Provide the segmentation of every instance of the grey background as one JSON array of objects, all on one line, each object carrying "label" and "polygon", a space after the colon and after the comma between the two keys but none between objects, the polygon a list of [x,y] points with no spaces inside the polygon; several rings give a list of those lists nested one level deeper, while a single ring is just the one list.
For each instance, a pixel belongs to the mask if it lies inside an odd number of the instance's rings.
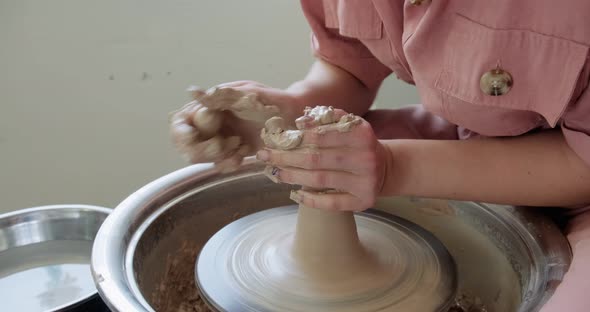
[{"label": "grey background", "polygon": [[[46,204],[79,203],[114,207],[128,195],[151,180],[186,165],[170,144],[167,129],[167,114],[189,100],[183,89],[192,83],[207,87],[223,82],[243,79],[256,80],[275,87],[285,87],[305,74],[313,60],[309,48],[309,29],[297,1],[260,0],[256,1],[150,0],[117,1],[59,0],[50,1],[30,0],[12,1],[0,0],[0,212]],[[377,99],[378,108],[418,103],[418,97],[414,88],[392,77],[386,81]]]}]

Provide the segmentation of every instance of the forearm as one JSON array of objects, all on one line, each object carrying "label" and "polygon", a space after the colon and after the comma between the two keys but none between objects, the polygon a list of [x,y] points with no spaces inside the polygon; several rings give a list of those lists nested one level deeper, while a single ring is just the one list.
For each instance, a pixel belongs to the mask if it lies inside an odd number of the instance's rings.
[{"label": "forearm", "polygon": [[570,206],[590,203],[590,168],[569,147],[559,131],[547,131],[542,133],[513,138],[458,141],[406,140],[383,141],[391,156],[383,189],[383,195],[410,195],[428,197],[478,201],[505,204],[533,206]]},{"label": "forearm", "polygon": [[342,69],[318,59],[313,65],[306,77],[302,80],[295,83],[288,87],[286,91],[296,96],[299,99],[296,105],[290,112],[291,117],[295,118],[300,116],[306,106],[313,106],[322,105],[335,107],[357,115],[364,115],[370,107],[378,90],[371,90],[359,80],[349,73]]}]

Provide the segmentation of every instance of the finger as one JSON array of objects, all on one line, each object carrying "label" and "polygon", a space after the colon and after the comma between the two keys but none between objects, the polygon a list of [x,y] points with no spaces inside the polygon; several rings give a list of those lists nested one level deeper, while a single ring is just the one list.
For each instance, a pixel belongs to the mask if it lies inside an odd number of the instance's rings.
[{"label": "finger", "polygon": [[197,140],[198,134],[195,128],[189,125],[185,122],[179,122],[177,123],[172,123],[170,126],[170,131],[173,142],[178,150],[185,151],[189,149],[191,145],[193,145]]},{"label": "finger", "polygon": [[[200,98],[203,105],[212,107],[215,106],[220,109],[228,109],[230,106],[246,96],[254,97],[255,100],[265,103],[262,94],[265,94],[270,88],[256,82],[250,81],[237,81],[235,82],[221,84],[214,87],[216,91],[214,92],[209,92],[209,95]],[[214,102],[221,102],[222,104],[216,103]]]},{"label": "finger", "polygon": [[233,103],[240,99],[244,94],[236,89],[235,88],[227,87],[221,88],[217,87],[214,89],[210,89],[205,96],[201,97],[199,101],[202,105],[214,110],[225,110],[231,107]]},{"label": "finger", "polygon": [[191,97],[194,101],[198,101],[200,99],[206,94],[206,90],[205,90],[198,86],[192,85],[193,86],[189,86],[186,91],[190,93]]},{"label": "finger", "polygon": [[290,198],[296,202],[307,207],[335,211],[362,211],[372,207],[373,204],[369,202],[364,202],[352,195],[347,193],[321,193],[300,190],[296,191],[292,191]]},{"label": "finger", "polygon": [[192,121],[192,114],[197,110],[197,105],[193,102],[187,104],[180,109],[170,114],[170,122],[169,126],[171,135],[174,143],[178,149],[183,150],[189,145],[193,144],[197,140],[198,134],[198,130],[193,126]]},{"label": "finger", "polygon": [[227,154],[231,152],[224,149],[224,143],[223,139],[219,136],[216,136],[204,141],[194,143],[188,146],[185,152],[185,155],[191,163],[195,163],[214,162],[224,159]]},{"label": "finger", "polygon": [[243,156],[242,156],[237,153],[234,154],[222,160],[215,163],[215,167],[222,173],[226,173],[234,171],[238,169],[241,164],[243,160]]},{"label": "finger", "polygon": [[193,114],[197,111],[200,106],[196,101],[191,101],[179,109],[174,111],[169,114],[169,119],[170,123],[177,123],[186,122],[190,124],[192,127],[192,118]]},{"label": "finger", "polygon": [[[298,129],[309,129],[317,127],[323,125],[338,122],[342,117],[347,115],[346,111],[339,109],[334,109],[330,115],[331,116],[323,116],[325,118],[318,118],[321,116],[311,115],[307,114],[301,117],[297,118],[295,122]],[[328,117],[327,121],[326,117]]]},{"label": "finger", "polygon": [[359,151],[358,149],[344,148],[331,148],[325,149],[301,148],[296,150],[286,151],[270,149],[261,150],[257,154],[258,159],[279,167],[291,167],[312,170],[316,170],[320,169],[327,170],[338,170],[358,174],[374,167],[375,159],[375,154],[370,151]]},{"label": "finger", "polygon": [[191,119],[194,127],[199,131],[200,136],[204,139],[209,138],[213,136],[218,133],[222,126],[224,114],[218,111],[212,110],[204,106],[199,105],[198,109],[194,112]]},{"label": "finger", "polygon": [[[253,81],[239,81],[237,82],[227,83],[219,85],[208,91],[206,95],[199,96],[198,101],[204,106],[216,110],[230,110],[237,116],[242,119],[250,120],[251,119],[258,122],[264,122],[270,117],[278,114],[280,104],[284,102],[289,102],[285,98],[284,91],[278,89],[274,89]],[[263,105],[252,105],[252,103],[258,103]]]},{"label": "finger", "polygon": [[272,174],[274,178],[280,182],[295,185],[300,185],[317,189],[334,189],[348,192],[356,195],[360,197],[371,196],[375,195],[371,188],[372,183],[367,183],[366,180],[356,175],[347,172],[328,170],[306,170],[289,167],[285,168],[281,167],[272,167]]},{"label": "finger", "polygon": [[[249,84],[241,87],[234,88],[243,94],[243,97],[239,99],[242,100],[246,99],[250,102],[256,102],[261,103],[264,107],[259,107],[255,106],[252,108],[259,109],[271,109],[270,106],[276,106],[278,107],[285,103],[292,103],[286,98],[284,90],[271,88],[260,84],[253,85]],[[279,112],[274,112],[273,115],[277,113]],[[271,117],[266,117],[265,120],[269,118]]]},{"label": "finger", "polygon": [[264,85],[258,82],[249,80],[237,80],[239,81],[225,82],[227,83],[218,84],[217,87],[222,88],[228,87],[233,88],[238,88],[247,86],[258,87],[265,87]]},{"label": "finger", "polygon": [[277,115],[280,111],[278,107],[273,105],[268,105],[267,101],[261,99],[263,98],[262,93],[243,93],[244,95],[231,105],[229,108],[234,115],[240,119],[254,121],[258,123],[263,123],[270,118]]},{"label": "finger", "polygon": [[309,130],[304,130],[301,146],[312,146],[320,148],[349,147],[366,147],[375,143],[374,135],[371,126],[363,120],[362,122],[346,131],[339,130],[335,125],[320,126]]}]

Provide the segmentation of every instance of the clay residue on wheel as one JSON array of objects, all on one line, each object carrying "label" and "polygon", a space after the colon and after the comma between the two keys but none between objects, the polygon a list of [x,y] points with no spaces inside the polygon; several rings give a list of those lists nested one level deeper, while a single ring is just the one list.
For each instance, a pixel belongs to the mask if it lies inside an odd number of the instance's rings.
[{"label": "clay residue on wheel", "polygon": [[[177,251],[173,253],[169,253],[166,257],[163,268],[164,272],[161,279],[153,291],[150,296],[150,303],[156,311],[169,312],[213,312],[202,299],[195,283],[194,276],[194,262],[203,245],[197,244],[191,240],[184,240]],[[232,215],[231,220],[236,220],[243,216],[241,213],[237,212]]]},{"label": "clay residue on wheel", "polygon": [[176,253],[167,255],[164,268],[165,272],[161,280],[151,295],[151,301],[156,311],[173,312],[211,312],[199,295],[193,278],[187,278],[185,277],[193,275],[193,266],[188,266],[184,264],[189,263],[185,259],[195,259],[202,246],[197,246],[189,241],[184,241],[180,248]]},{"label": "clay residue on wheel", "polygon": [[480,298],[476,297],[464,293],[458,295],[453,306],[452,306],[448,312],[489,312],[483,304]]}]

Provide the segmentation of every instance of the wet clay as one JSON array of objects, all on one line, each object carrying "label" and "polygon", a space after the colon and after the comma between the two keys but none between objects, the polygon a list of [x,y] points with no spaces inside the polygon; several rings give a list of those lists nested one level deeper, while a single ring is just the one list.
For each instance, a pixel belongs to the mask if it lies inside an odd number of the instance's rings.
[{"label": "wet clay", "polygon": [[[251,222],[227,244],[225,251],[217,254],[231,259],[228,276],[250,304],[270,310],[293,311],[417,311],[432,312],[447,308],[454,294],[454,265],[442,265],[438,257],[445,251],[430,246],[426,240],[411,232],[374,219],[357,217],[351,212],[336,212],[319,210],[300,205],[296,214],[269,214]],[[338,116],[331,107],[320,107],[305,109],[305,115],[296,122],[299,130],[286,130],[281,118],[270,118],[260,136],[269,148],[288,150],[299,148],[304,136],[303,128],[322,133],[330,131],[349,131],[362,120],[353,115]],[[280,291],[281,297],[276,297]]]},{"label": "wet clay", "polygon": [[338,117],[333,108],[324,106],[318,106],[313,108],[307,107],[304,112],[304,116],[300,117],[296,121],[297,130],[288,130],[286,124],[282,118],[278,117],[272,117],[265,122],[265,127],[261,133],[261,137],[266,146],[273,149],[286,150],[294,149],[300,147],[303,137],[303,130],[313,128],[313,131],[322,134],[331,131],[347,132],[351,130],[353,126],[360,124],[361,118],[352,114],[348,114]]},{"label": "wet clay", "polygon": [[299,146],[302,140],[303,136],[302,131],[298,130],[286,130],[285,124],[283,119],[279,117],[270,118],[265,124],[265,128],[262,131],[261,137],[263,141],[267,147],[275,149],[288,150],[293,149]]}]

